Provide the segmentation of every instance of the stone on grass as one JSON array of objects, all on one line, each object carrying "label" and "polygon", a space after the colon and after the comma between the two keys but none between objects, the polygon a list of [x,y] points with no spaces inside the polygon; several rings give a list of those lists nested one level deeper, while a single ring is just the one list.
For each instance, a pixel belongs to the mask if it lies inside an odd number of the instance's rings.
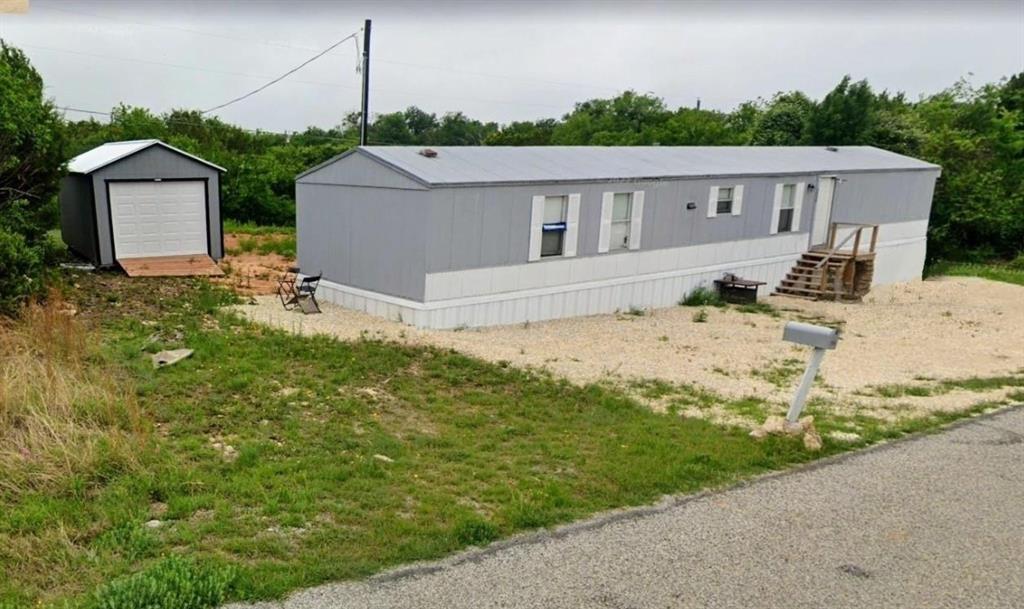
[{"label": "stone on grass", "polygon": [[160,520],[156,519],[152,519],[144,523],[145,528],[154,529],[160,528],[164,523]]},{"label": "stone on grass", "polygon": [[154,368],[160,368],[172,365],[179,362],[184,359],[190,357],[193,353],[193,349],[175,349],[169,350],[161,351],[151,356]]},{"label": "stone on grass", "polygon": [[784,435],[802,438],[806,450],[815,451],[822,449],[822,441],[813,421],[813,416],[806,416],[795,422],[790,422],[780,416],[769,416],[762,425],[751,432],[750,436],[756,439],[762,439],[770,435]]},{"label": "stone on grass", "polygon": [[374,454],[373,457],[374,459],[387,463],[393,463],[394,459],[382,454]]},{"label": "stone on grass", "polygon": [[841,431],[836,431],[828,432],[827,437],[838,442],[845,443],[855,443],[861,441],[862,439],[860,435],[852,432]]}]

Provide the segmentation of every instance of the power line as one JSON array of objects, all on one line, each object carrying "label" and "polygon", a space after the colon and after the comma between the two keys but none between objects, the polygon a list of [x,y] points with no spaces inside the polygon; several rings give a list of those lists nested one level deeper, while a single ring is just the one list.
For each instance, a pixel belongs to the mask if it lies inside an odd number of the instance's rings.
[{"label": "power line", "polygon": [[[325,135],[307,134],[296,132],[278,132],[260,129],[249,129],[225,123],[229,127],[238,129],[245,132],[258,135],[274,135],[289,138],[298,137],[334,141],[354,145],[358,144],[358,136],[356,135],[342,137]],[[69,112],[75,112],[92,115],[111,117],[114,113],[67,106],[54,106],[58,109]],[[206,127],[201,123],[167,117],[163,117],[158,120],[168,123],[197,127]],[[381,139],[371,135],[370,139],[375,143],[397,145],[416,145]]]},{"label": "power line", "polygon": [[323,56],[343,43],[356,37],[359,32],[354,32],[328,47],[316,55],[312,57],[278,77],[266,83],[260,87],[243,95],[201,112],[206,114],[233,104],[243,100],[264,90],[282,80]]},{"label": "power line", "polygon": [[[147,27],[180,31],[204,36],[263,45],[300,51],[316,51],[318,48],[305,46],[271,42],[267,41],[235,36],[165,24],[158,24],[126,19],[93,13],[54,7],[44,4],[43,11],[53,11],[111,21],[139,25]],[[36,6],[32,7],[34,11],[40,8]]]},{"label": "power line", "polygon": [[[55,11],[123,23],[127,23],[147,27],[185,32],[197,35],[243,42],[299,51],[316,51],[316,47],[273,42],[244,37],[234,36],[179,26],[146,22],[75,10],[45,6],[44,10]],[[525,81],[567,87],[578,87],[618,92],[618,88],[588,83],[562,81],[467,70],[441,66],[437,66],[383,59],[375,59],[376,62],[425,70],[453,73],[492,79]]]},{"label": "power line", "polygon": [[[53,52],[84,56],[102,59],[152,65],[201,72],[250,78],[272,78],[272,76],[221,70],[142,59],[114,56],[67,49],[63,49],[30,44],[19,44],[18,46]],[[344,85],[339,83],[317,81],[299,80],[290,80],[291,83],[297,83],[347,89],[358,89],[358,87]]]},{"label": "power line", "polygon": [[[102,59],[159,66],[208,73],[253,78],[272,78],[268,75],[259,75],[248,73],[243,73],[149,60],[98,54],[94,53],[49,47],[31,44],[19,44],[19,46],[53,52],[64,53]],[[515,106],[528,106],[553,109],[564,111],[565,106],[537,102],[513,101],[452,95],[447,95],[431,91],[426,93],[419,93],[415,95],[466,102],[473,102]],[[287,82],[352,90],[358,90],[358,87],[328,82],[293,79]],[[374,87],[375,92],[404,93],[408,92],[400,89]]]},{"label": "power line", "polygon": [[[125,19],[75,10],[45,6],[47,10],[148,27],[186,32],[197,35],[288,49],[296,51],[316,51],[315,47],[272,42],[250,38],[229,35],[178,26]],[[417,69],[450,73],[501,80],[514,80],[552,85],[563,87],[575,87],[618,92],[619,88],[596,84],[553,80],[469,70],[376,58],[376,62]],[[497,100],[480,99],[475,101],[490,103],[557,107],[549,104],[519,104],[519,102],[505,102]],[[186,66],[174,66],[192,69]],[[308,83],[312,84],[327,84],[325,83]],[[357,57],[359,51],[357,42]]]}]

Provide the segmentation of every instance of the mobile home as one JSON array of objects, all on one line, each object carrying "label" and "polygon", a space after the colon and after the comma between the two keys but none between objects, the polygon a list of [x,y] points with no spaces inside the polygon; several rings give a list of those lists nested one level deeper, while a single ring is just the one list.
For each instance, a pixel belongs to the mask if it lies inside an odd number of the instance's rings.
[{"label": "mobile home", "polygon": [[836,247],[836,234],[865,225],[878,228],[870,241],[874,266],[869,286],[920,279],[925,257],[926,231],[939,166],[871,147],[356,147],[296,177],[298,263],[305,274],[323,273],[323,300],[423,327],[442,328],[495,325],[610,312],[636,307],[670,307],[691,290],[728,274],[765,282],[763,293],[783,288],[803,256]]}]

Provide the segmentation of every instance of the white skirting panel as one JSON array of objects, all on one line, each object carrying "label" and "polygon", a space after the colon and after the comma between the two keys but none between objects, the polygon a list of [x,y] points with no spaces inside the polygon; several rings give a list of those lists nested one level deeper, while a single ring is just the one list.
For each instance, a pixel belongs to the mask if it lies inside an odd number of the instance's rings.
[{"label": "white skirting panel", "polygon": [[691,269],[536,289],[460,298],[425,303],[378,294],[323,280],[317,296],[327,302],[420,327],[441,328],[474,327],[511,324],[567,317],[608,313],[635,307],[651,308],[673,306],[684,296],[699,286],[711,287],[713,281],[726,272],[734,272],[744,277],[767,282],[761,292],[769,293],[793,265],[799,254],[722,265],[712,265]]},{"label": "white skirting panel", "polygon": [[879,243],[876,248],[876,254],[872,286],[905,282],[921,279],[924,267],[926,254],[926,237],[887,243]]},{"label": "white skirting panel", "polygon": [[[523,265],[432,274],[426,276],[426,303],[381,294],[322,280],[318,294],[325,301],[420,327],[440,329],[514,324],[534,321],[624,311],[632,307],[654,308],[671,306],[699,286],[709,287],[726,272],[765,282],[759,293],[772,293],[807,247],[808,234],[804,233],[737,242],[547,261]],[[876,285],[920,279],[924,261],[926,221],[885,225],[880,228],[874,279]]]}]

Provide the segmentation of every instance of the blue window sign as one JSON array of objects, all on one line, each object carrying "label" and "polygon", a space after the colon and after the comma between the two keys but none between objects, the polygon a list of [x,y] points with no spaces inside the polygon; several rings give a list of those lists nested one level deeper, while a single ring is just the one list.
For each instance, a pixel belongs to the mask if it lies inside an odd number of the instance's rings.
[{"label": "blue window sign", "polygon": [[557,223],[545,223],[541,226],[543,231],[562,231],[566,230],[566,222],[559,222]]}]

